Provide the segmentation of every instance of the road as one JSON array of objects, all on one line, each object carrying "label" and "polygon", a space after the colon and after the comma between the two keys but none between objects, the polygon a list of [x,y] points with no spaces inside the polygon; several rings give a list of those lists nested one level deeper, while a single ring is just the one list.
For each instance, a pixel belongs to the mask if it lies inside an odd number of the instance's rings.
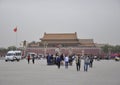
[{"label": "road", "polygon": [[80,71],[76,71],[75,63],[73,63],[73,66],[69,66],[68,69],[64,69],[66,68],[63,66],[59,69],[55,65],[49,66],[46,65],[46,60],[36,60],[34,65],[31,61],[29,65],[27,62],[27,60],[22,60],[19,62],[5,62],[4,60],[0,60],[0,85],[120,85],[120,62],[117,62],[113,60],[108,60],[94,61],[94,63],[93,68],[89,68],[88,72],[84,72],[83,67],[83,60],[82,62],[81,69]]}]

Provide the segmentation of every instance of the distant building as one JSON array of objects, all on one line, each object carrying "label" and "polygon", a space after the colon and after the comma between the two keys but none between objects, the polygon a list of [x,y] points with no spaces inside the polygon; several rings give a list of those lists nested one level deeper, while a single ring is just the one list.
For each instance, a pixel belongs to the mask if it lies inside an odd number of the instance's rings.
[{"label": "distant building", "polygon": [[32,42],[28,44],[27,51],[33,51],[39,54],[39,53],[42,54],[49,53],[54,54],[57,47],[62,53],[69,53],[71,51],[73,53],[78,53],[82,55],[85,54],[91,54],[96,55],[100,53],[100,51],[99,53],[100,49],[96,47],[96,46],[93,39],[80,39],[77,37],[77,33],[76,32],[74,33],[47,33],[45,32],[42,38],[39,39],[42,41],[38,42]]},{"label": "distant building", "polygon": [[44,33],[44,34],[43,38],[39,39],[42,41],[40,42],[44,44],[45,43],[49,44],[46,46],[51,47],[55,47],[61,45],[59,46],[66,47],[85,47],[83,46],[88,47],[94,47],[95,46],[94,43],[93,39],[81,39],[77,38],[77,33],[76,32],[74,33],[63,33],[59,34],[61,33],[54,33],[56,34],[51,33],[53,34],[48,33]]}]

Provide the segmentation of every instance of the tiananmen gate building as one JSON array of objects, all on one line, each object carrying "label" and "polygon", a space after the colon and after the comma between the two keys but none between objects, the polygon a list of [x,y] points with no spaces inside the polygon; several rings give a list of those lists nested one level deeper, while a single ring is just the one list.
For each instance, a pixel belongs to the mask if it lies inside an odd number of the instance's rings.
[{"label": "tiananmen gate building", "polygon": [[38,54],[43,54],[43,55],[47,53],[54,54],[57,52],[55,51],[60,51],[62,53],[82,54],[81,55],[87,54],[98,55],[100,52],[100,48],[96,47],[93,39],[80,39],[77,37],[77,33],[76,32],[74,33],[47,33],[45,32],[42,38],[40,38],[41,41],[36,43],[36,42],[29,43],[26,50],[28,52],[34,52]]}]

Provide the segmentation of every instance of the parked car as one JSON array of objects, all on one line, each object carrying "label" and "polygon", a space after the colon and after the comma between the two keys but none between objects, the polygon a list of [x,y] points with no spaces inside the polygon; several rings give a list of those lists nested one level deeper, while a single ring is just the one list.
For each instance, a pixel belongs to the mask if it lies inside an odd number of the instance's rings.
[{"label": "parked car", "polygon": [[5,57],[5,59],[6,63],[8,61],[12,61],[16,60],[19,61],[21,59],[22,55],[21,51],[17,50],[13,51],[8,51]]},{"label": "parked car", "polygon": [[115,59],[115,61],[120,61],[120,58],[116,56]]}]

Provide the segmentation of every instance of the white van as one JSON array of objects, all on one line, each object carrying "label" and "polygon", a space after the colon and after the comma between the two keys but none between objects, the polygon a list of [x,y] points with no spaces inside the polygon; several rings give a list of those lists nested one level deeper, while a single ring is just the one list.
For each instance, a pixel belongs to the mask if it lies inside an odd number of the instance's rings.
[{"label": "white van", "polygon": [[18,50],[14,51],[8,51],[7,56],[6,54],[5,59],[6,63],[8,61],[12,61],[16,60],[19,61],[21,59],[22,55],[21,51],[16,51]]}]

